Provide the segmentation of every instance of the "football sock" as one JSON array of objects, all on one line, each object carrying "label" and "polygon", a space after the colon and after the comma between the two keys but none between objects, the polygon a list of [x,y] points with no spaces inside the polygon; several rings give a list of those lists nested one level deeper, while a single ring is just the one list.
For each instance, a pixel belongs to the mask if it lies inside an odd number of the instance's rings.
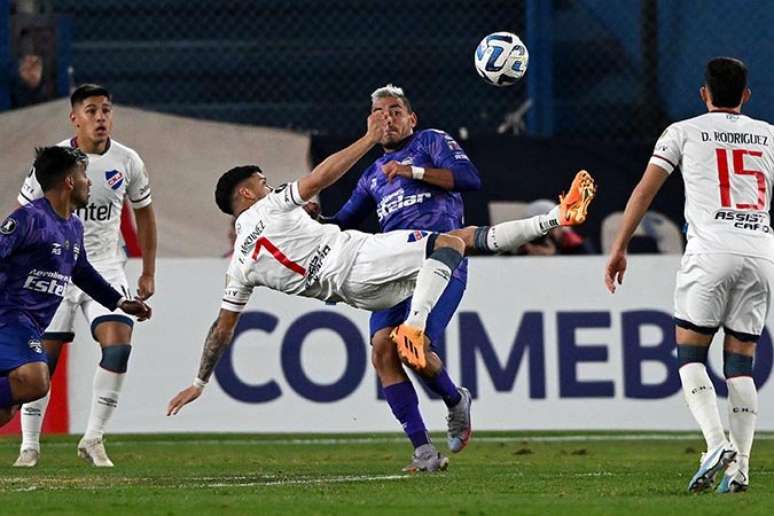
[{"label": "football sock", "polygon": [[443,368],[434,376],[430,377],[420,376],[424,382],[431,390],[442,398],[447,407],[452,407],[458,404],[461,399],[461,395],[457,387],[448,374],[447,369]]},{"label": "football sock", "polygon": [[738,452],[737,461],[740,469],[747,475],[748,471],[749,458],[753,442],[758,410],[758,396],[756,387],[752,378],[748,376],[727,378],[729,415],[729,427],[731,440]]},{"label": "football sock", "polygon": [[415,449],[422,445],[430,443],[429,437],[425,426],[419,411],[419,403],[417,395],[412,383],[408,380],[400,383],[391,385],[383,388],[384,395],[393,413],[401,424],[405,432]]},{"label": "football sock", "polygon": [[708,451],[726,441],[717,405],[717,398],[714,388],[703,363],[691,362],[682,366],[679,370],[682,386],[686,401],[690,410],[700,427],[705,439]]},{"label": "football sock", "polygon": [[21,423],[22,437],[21,450],[30,449],[40,450],[40,435],[42,426],[50,396],[50,390],[44,397],[34,401],[23,404],[21,411]]},{"label": "football sock", "polygon": [[13,401],[13,396],[11,390],[9,379],[6,377],[0,377],[0,408],[7,408],[11,407],[15,404]]},{"label": "football sock", "polygon": [[475,246],[478,251],[485,253],[514,252],[522,245],[538,238],[545,234],[551,229],[559,226],[559,206],[555,206],[549,213],[525,219],[504,222],[490,227],[481,227],[476,230],[475,241]]},{"label": "football sock", "polygon": [[97,367],[94,378],[93,385],[93,394],[91,410],[86,431],[84,437],[88,439],[102,438],[104,433],[105,427],[117,406],[120,392],[125,374],[106,370],[101,367]]},{"label": "football sock", "polygon": [[409,315],[405,322],[412,327],[424,330],[428,316],[449,283],[453,271],[459,264],[462,259],[462,254],[449,247],[443,247],[434,251],[424,262],[418,273],[413,297],[412,297]]}]

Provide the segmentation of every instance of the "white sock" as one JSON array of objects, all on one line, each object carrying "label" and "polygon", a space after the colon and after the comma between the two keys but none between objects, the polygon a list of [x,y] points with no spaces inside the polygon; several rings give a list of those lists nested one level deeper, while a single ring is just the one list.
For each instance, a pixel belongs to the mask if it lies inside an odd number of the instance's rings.
[{"label": "white sock", "polygon": [[682,386],[686,401],[690,410],[700,427],[705,439],[708,450],[720,445],[726,440],[717,405],[717,395],[703,363],[693,362],[682,366],[679,370]]},{"label": "white sock", "polygon": [[559,207],[555,206],[549,213],[525,219],[504,222],[490,227],[487,236],[487,246],[491,252],[503,252],[507,251],[514,252],[522,245],[532,241],[545,234],[551,229],[559,226]]},{"label": "white sock", "polygon": [[749,458],[753,442],[758,410],[758,395],[756,387],[752,378],[748,376],[740,376],[727,379],[728,395],[730,438],[738,452],[736,461],[740,470],[747,476],[749,467]]},{"label": "white sock", "polygon": [[424,330],[428,316],[447,286],[453,272],[448,265],[429,256],[424,262],[418,273],[414,292],[411,303],[409,315],[405,322],[411,326]]},{"label": "white sock", "polygon": [[120,392],[125,374],[108,371],[98,366],[95,373],[93,384],[93,394],[91,410],[84,438],[89,439],[102,438],[107,424],[117,406]]},{"label": "white sock", "polygon": [[40,435],[43,422],[50,397],[50,391],[42,398],[22,405],[21,414],[21,421],[22,437],[21,450],[30,449],[40,450]]}]

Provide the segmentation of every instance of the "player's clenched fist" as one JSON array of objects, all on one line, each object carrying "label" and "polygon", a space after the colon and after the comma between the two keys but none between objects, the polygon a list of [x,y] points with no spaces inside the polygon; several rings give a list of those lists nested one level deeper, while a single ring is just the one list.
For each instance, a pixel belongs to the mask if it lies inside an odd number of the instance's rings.
[{"label": "player's clenched fist", "polygon": [[380,143],[387,129],[388,123],[388,116],[386,113],[379,111],[374,111],[369,115],[367,125],[367,136],[372,143],[376,144]]}]

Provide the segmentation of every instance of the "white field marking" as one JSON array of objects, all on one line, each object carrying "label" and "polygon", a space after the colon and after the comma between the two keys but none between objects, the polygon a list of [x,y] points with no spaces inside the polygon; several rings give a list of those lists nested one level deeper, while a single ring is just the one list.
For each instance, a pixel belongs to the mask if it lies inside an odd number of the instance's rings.
[{"label": "white field marking", "polygon": [[[136,446],[218,445],[281,446],[308,445],[328,446],[343,445],[404,443],[406,437],[378,437],[307,438],[269,439],[194,439],[190,440],[180,439],[162,439],[131,441],[109,441],[109,447]],[[635,434],[591,435],[580,434],[555,436],[481,436],[472,438],[474,442],[503,443],[513,442],[518,443],[542,443],[565,442],[571,443],[621,441],[679,441],[698,440],[702,439],[701,434]],[[70,447],[75,445],[69,442],[55,442],[51,443],[43,443],[43,447]],[[774,433],[760,433],[755,436],[755,440],[774,440]],[[18,447],[18,442],[9,442],[0,444],[0,446]]]},{"label": "white field marking", "polygon": [[[319,485],[354,482],[375,482],[411,479],[414,475],[404,474],[402,475],[388,475],[368,476],[360,475],[344,476],[278,479],[273,475],[268,475],[265,480],[255,480],[248,482],[227,482],[231,479],[242,480],[252,478],[247,476],[224,477],[195,477],[175,478],[176,482],[184,481],[184,483],[169,484],[159,483],[160,478],[148,478],[126,479],[131,481],[125,483],[121,482],[107,485],[33,485],[7,490],[11,492],[50,491],[93,491],[126,487],[148,487],[165,489],[218,488],[247,487],[270,487],[296,485]],[[217,482],[191,483],[209,479],[218,481]],[[25,481],[29,482],[29,477]]]}]

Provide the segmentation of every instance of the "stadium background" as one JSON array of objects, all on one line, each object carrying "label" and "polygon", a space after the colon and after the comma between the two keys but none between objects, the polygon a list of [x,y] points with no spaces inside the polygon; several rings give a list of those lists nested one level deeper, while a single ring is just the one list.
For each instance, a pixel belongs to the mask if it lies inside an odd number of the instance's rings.
[{"label": "stadium background", "polygon": [[[714,55],[733,55],[748,62],[753,97],[746,113],[772,120],[774,71],[768,63],[772,42],[766,35],[774,16],[766,2],[557,0],[283,1],[121,0],[40,2],[43,14],[11,16],[11,1],[0,0],[0,66],[11,73],[16,57],[15,39],[21,26],[30,23],[53,54],[47,57],[47,78],[61,95],[78,82],[99,82],[112,89],[117,105],[115,137],[140,151],[151,171],[159,223],[161,259],[155,321],[137,330],[138,347],[114,430],[198,430],[227,413],[254,414],[223,430],[294,430],[307,428],[310,421],[285,417],[284,425],[265,427],[264,414],[292,410],[340,417],[326,430],[394,430],[394,424],[378,394],[370,368],[355,380],[347,377],[349,360],[366,365],[366,319],[345,309],[304,304],[273,297],[253,299],[253,329],[267,332],[273,316],[277,332],[240,337],[238,349],[265,341],[272,344],[240,352],[233,377],[248,387],[215,386],[194,417],[168,424],[149,412],[147,395],[162,393],[158,406],[193,374],[209,313],[217,309],[227,223],[211,204],[211,185],[221,170],[238,162],[259,161],[276,182],[295,177],[361,133],[372,90],[390,81],[405,88],[424,127],[442,128],[457,138],[482,172],[483,190],[466,195],[466,217],[471,224],[495,222],[504,202],[517,215],[529,201],[558,193],[578,168],[589,168],[598,180],[601,190],[584,233],[598,249],[604,248],[603,224],[613,221],[642,170],[657,136],[669,122],[704,110],[697,96],[704,62]],[[454,376],[484,381],[478,402],[485,428],[662,428],[655,412],[674,412],[678,428],[693,428],[674,386],[674,366],[663,361],[672,339],[667,327],[676,257],[646,257],[633,261],[628,297],[600,296],[603,256],[584,258],[513,258],[475,261],[477,277],[449,333],[449,363]],[[34,146],[69,137],[66,101],[53,102],[0,114],[0,151],[3,157],[0,200],[9,212]],[[501,29],[520,33],[531,51],[527,77],[514,87],[498,89],[484,84],[472,69],[473,50],[482,36]],[[69,374],[60,375],[69,408],[52,429],[78,431],[83,424],[96,350],[85,337],[71,349]],[[280,369],[286,377],[288,360],[296,360],[319,385],[355,387],[345,398],[315,401],[298,393],[302,377],[277,379],[281,398],[259,403],[249,397]],[[655,202],[656,222],[681,228],[682,184],[672,178]],[[323,311],[341,323],[305,341],[290,329]],[[348,197],[356,172],[321,197],[323,210],[332,212]],[[327,345],[340,349],[351,326],[358,331],[363,350],[338,363]],[[759,384],[765,388],[771,369],[771,341],[765,338],[759,356]],[[490,341],[460,341],[475,316],[489,331]],[[599,413],[627,414],[632,417],[588,420],[583,410],[589,400],[601,401]],[[487,297],[487,285],[508,276],[497,298]],[[0,77],[0,107],[9,108],[8,81]],[[575,271],[577,293],[567,296],[568,271]],[[496,416],[514,410],[535,414],[534,419]],[[637,381],[666,387],[648,392],[635,390]],[[627,326],[634,312],[647,314],[641,325]],[[628,368],[647,362],[634,382]],[[763,417],[761,426],[774,430],[774,419]],[[529,330],[538,313],[539,330]],[[559,407],[568,417],[553,419]]]}]

